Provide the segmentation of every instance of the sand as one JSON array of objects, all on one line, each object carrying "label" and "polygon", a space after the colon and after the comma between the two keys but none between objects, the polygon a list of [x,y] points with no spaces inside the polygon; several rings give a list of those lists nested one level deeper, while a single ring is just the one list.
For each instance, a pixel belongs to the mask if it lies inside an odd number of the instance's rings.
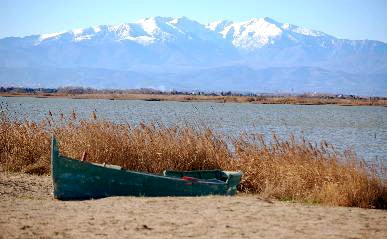
[{"label": "sand", "polygon": [[234,197],[220,196],[192,197],[159,197],[155,198],[137,197],[113,197],[95,200],[77,201],[61,201],[53,199],[51,193],[52,188],[50,177],[11,173],[0,172],[0,238],[223,238],[387,238],[387,211],[383,210],[337,207],[328,207],[287,202],[264,200],[255,195],[240,194]]}]

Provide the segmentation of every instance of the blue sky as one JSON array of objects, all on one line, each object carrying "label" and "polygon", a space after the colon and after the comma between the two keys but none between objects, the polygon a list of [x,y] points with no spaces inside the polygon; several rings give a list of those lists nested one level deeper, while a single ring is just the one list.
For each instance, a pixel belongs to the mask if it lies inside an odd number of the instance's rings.
[{"label": "blue sky", "polygon": [[139,19],[151,16],[169,16],[174,17],[185,16],[203,23],[207,23],[215,20],[226,19],[237,21],[247,20],[256,17],[270,17],[280,22],[286,22],[322,31],[341,38],[356,39],[369,39],[387,42],[387,0],[268,0],[263,1],[257,0],[191,0],[158,0],[126,0],[61,0],[0,0],[0,37],[15,36],[23,36],[32,34],[53,32],[104,24],[112,24],[137,21]]}]

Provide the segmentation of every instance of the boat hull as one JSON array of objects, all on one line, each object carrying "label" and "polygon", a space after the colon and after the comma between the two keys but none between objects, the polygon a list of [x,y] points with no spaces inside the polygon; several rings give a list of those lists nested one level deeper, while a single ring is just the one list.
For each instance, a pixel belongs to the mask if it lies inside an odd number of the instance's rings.
[{"label": "boat hull", "polygon": [[[198,179],[199,180],[188,180],[170,176],[165,176],[124,170],[117,166],[96,164],[77,160],[62,156],[59,153],[55,138],[53,138],[52,143],[51,168],[54,190],[54,197],[58,199],[65,200],[99,198],[111,196],[191,196],[214,195],[235,195],[237,183],[230,184],[226,181]],[[238,184],[240,179],[239,175]]]}]

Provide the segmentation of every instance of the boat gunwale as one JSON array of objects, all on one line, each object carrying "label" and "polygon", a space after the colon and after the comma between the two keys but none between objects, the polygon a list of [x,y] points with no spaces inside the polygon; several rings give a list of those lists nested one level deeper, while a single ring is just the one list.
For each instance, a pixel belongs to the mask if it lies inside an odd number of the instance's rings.
[{"label": "boat gunwale", "polygon": [[[93,166],[101,168],[119,171],[135,174],[140,176],[144,176],[160,178],[173,180],[187,182],[187,180],[181,178],[162,175],[145,172],[135,171],[125,169],[117,165],[106,164],[106,165],[120,167],[120,169],[112,167],[107,167],[102,164],[87,161],[83,161],[69,157],[61,155],[59,152],[56,158],[57,158],[57,160],[61,158],[67,160],[74,161],[80,164],[85,164],[89,166]],[[227,181],[222,181],[218,179],[221,182],[215,182],[204,179],[196,178],[199,180],[197,181],[191,181],[189,182],[204,184],[208,184],[227,185],[230,175],[243,175],[242,172],[238,171],[224,171],[216,169],[214,170],[205,170],[183,171],[179,171],[181,172],[185,172],[206,171],[217,171],[224,172],[228,177]]]}]

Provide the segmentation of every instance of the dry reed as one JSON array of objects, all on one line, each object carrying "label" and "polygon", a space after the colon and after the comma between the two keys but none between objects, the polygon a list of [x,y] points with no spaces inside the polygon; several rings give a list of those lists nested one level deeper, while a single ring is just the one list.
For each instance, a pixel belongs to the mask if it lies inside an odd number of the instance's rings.
[{"label": "dry reed", "polygon": [[315,145],[302,138],[279,139],[275,134],[269,143],[260,135],[243,135],[234,139],[230,146],[225,137],[215,133],[210,129],[197,130],[190,127],[167,127],[156,124],[141,124],[134,126],[127,124],[115,124],[108,121],[98,120],[94,111],[89,120],[78,120],[75,111],[67,120],[63,115],[58,119],[53,119],[51,112],[46,119],[38,123],[27,121],[11,120],[3,111],[0,123],[0,162],[6,170],[48,175],[50,166],[50,135],[54,134],[59,141],[61,153],[74,158],[80,158],[83,152],[87,152],[89,161],[119,165],[127,169],[132,170],[160,173],[166,169],[187,170],[212,169],[241,170],[244,174],[240,187],[240,191],[260,194],[264,197],[270,197],[280,199],[340,206],[348,206],[370,208],[386,208],[387,195],[386,178],[382,167],[382,175],[359,159],[350,151],[342,153],[336,151],[330,144],[323,142],[319,145]]}]

